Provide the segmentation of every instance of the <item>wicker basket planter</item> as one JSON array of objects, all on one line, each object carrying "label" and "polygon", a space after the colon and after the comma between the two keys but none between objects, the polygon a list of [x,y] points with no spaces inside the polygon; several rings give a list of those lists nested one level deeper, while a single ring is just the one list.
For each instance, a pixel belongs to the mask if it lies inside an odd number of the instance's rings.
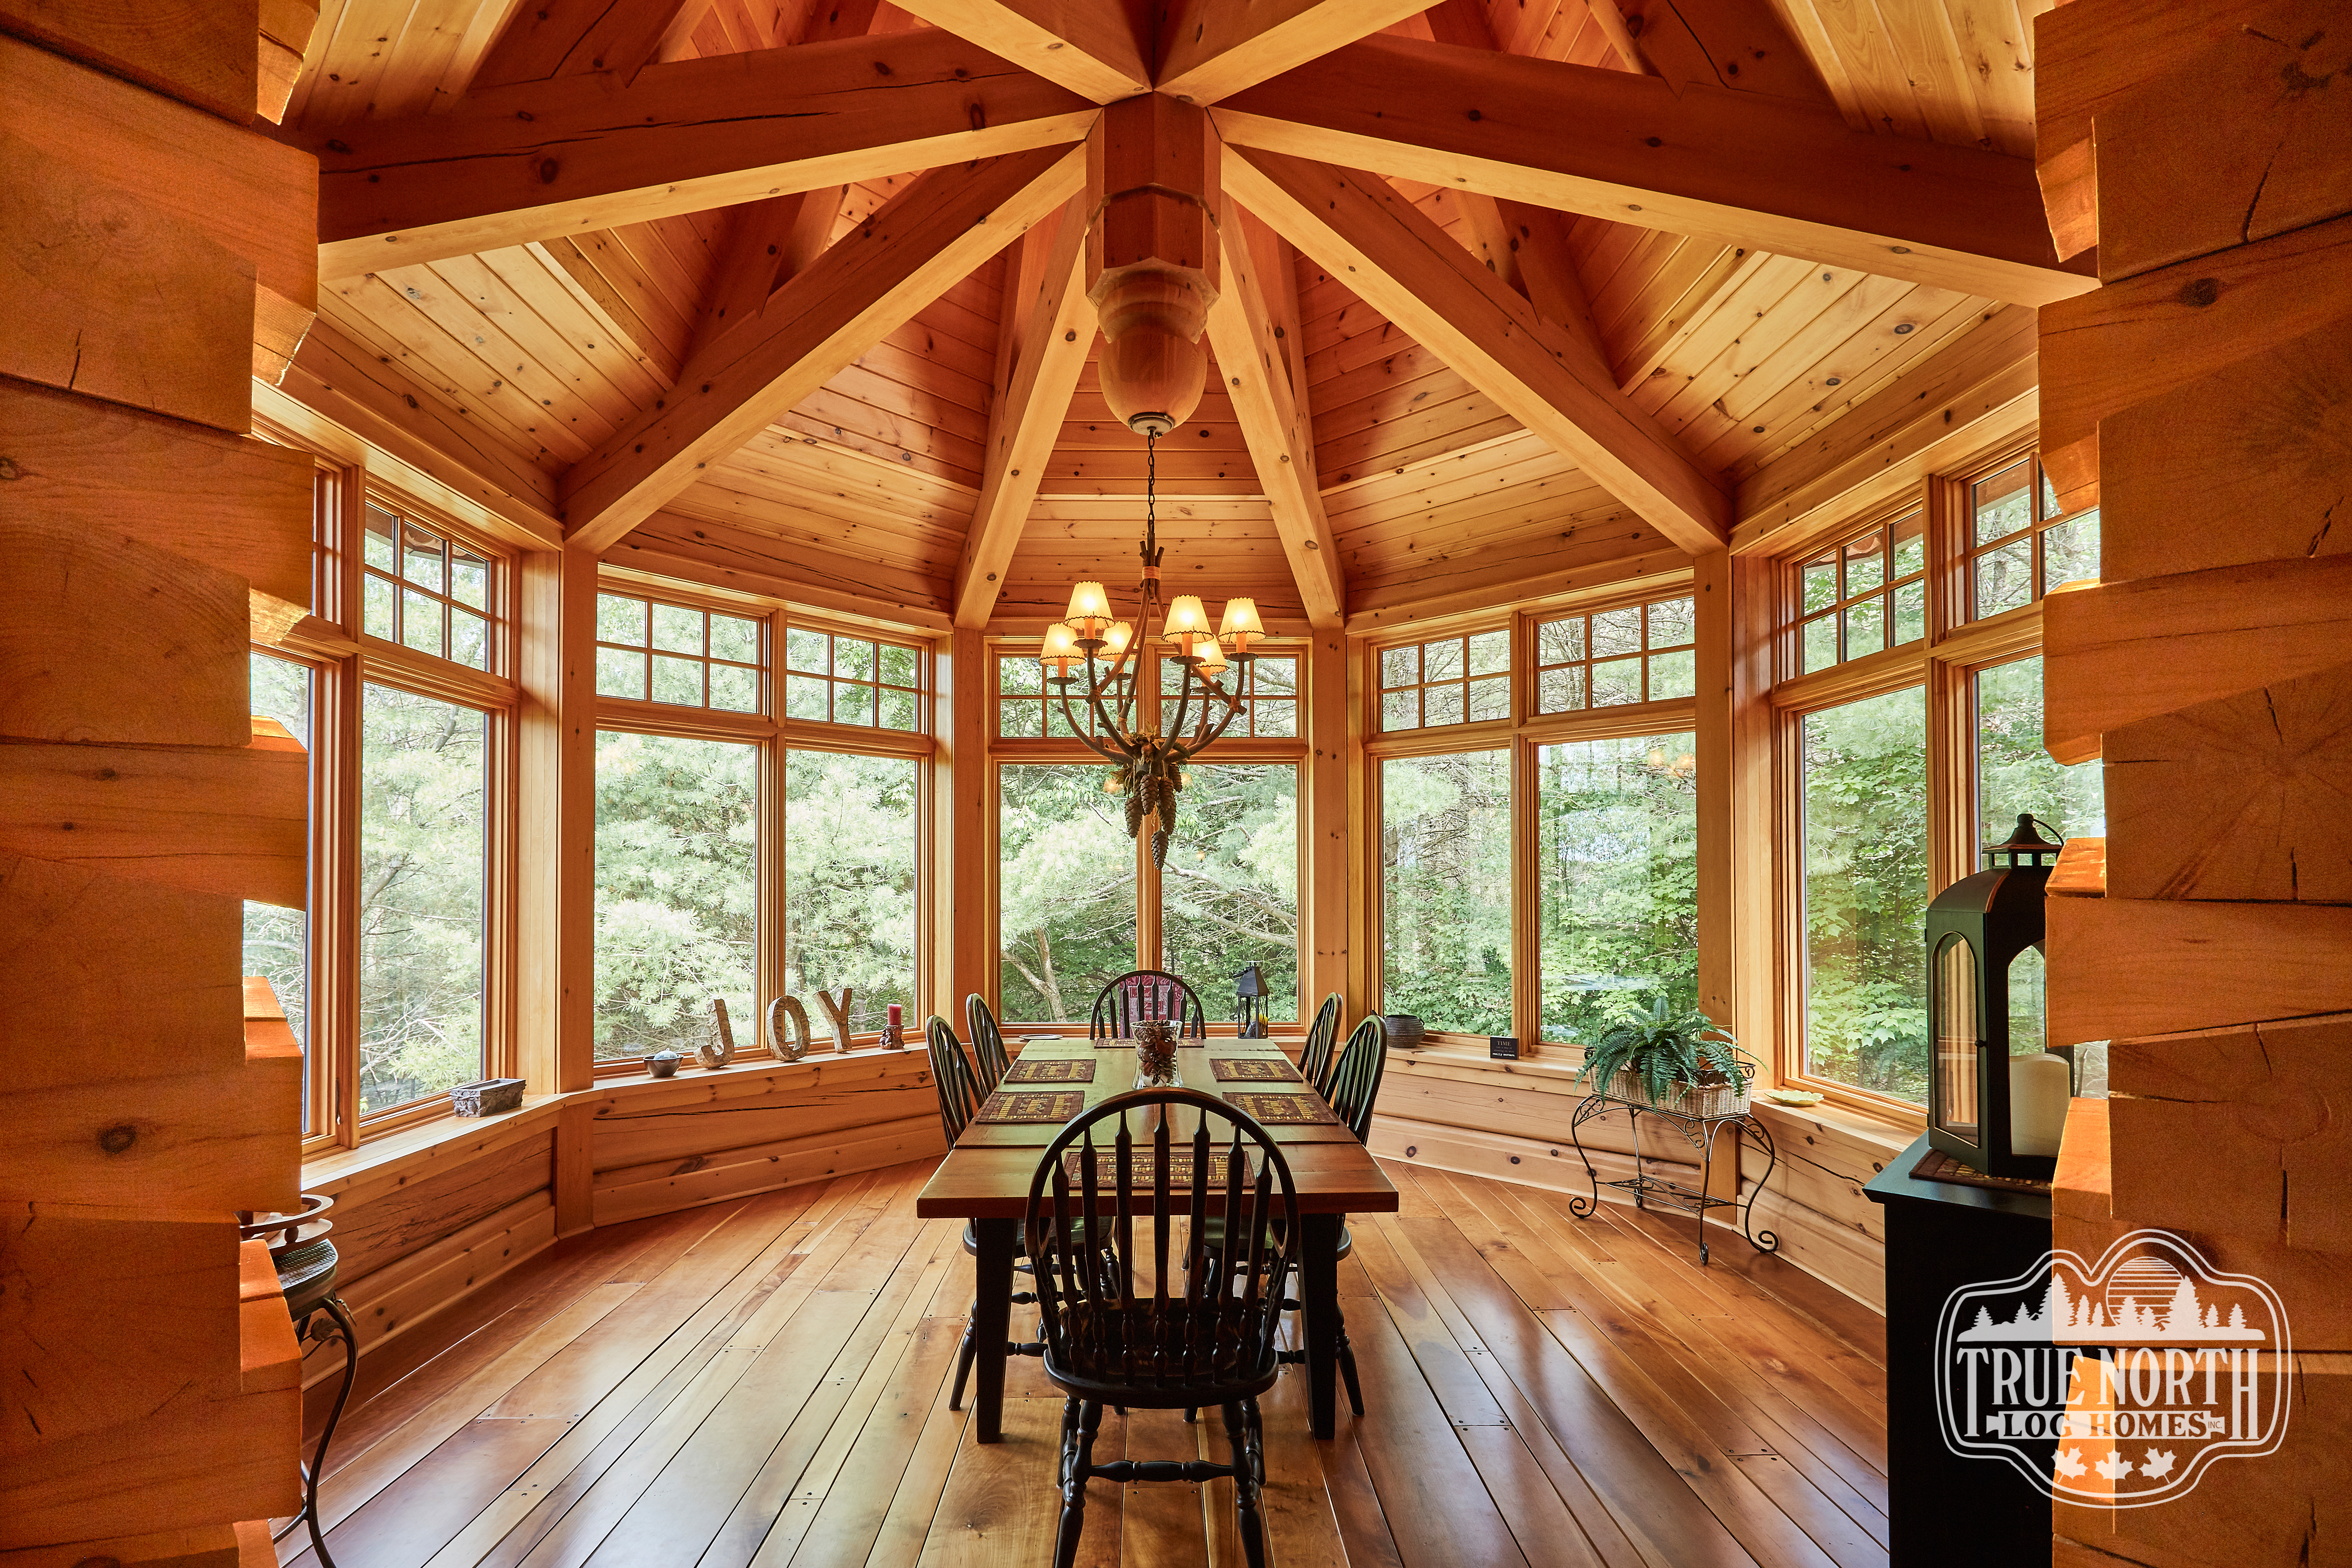
[{"label": "wicker basket planter", "polygon": [[1636,1073],[1622,1070],[1612,1077],[1606,1092],[1611,1097],[1650,1106],[1673,1114],[1700,1117],[1745,1115],[1750,1107],[1750,1094],[1727,1082],[1702,1086],[1678,1082],[1675,1095],[1663,1102],[1652,1100]]}]

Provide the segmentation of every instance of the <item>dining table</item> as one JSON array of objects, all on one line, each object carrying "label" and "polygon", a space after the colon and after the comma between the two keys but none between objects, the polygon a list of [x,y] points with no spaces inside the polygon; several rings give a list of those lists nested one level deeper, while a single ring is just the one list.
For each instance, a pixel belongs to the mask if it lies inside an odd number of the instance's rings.
[{"label": "dining table", "polygon": [[[1300,1213],[1299,1302],[1313,1433],[1329,1438],[1336,1428],[1336,1358],[1340,1318],[1338,1299],[1338,1248],[1348,1213],[1397,1212],[1400,1196],[1366,1148],[1344,1124],[1316,1111],[1321,1097],[1296,1075],[1296,1066],[1270,1040],[1181,1040],[1175,1054],[1178,1083],[1214,1095],[1297,1094],[1311,1098],[1296,1108],[1251,1101],[1268,1114],[1259,1118],[1291,1170]],[[1021,1230],[1042,1152],[1067,1122],[974,1120],[954,1143],[917,1199],[918,1217],[963,1218],[972,1222],[974,1250],[974,1415],[979,1442],[1001,1441],[1006,1360],[1020,1348],[1010,1342],[1012,1300]],[[1083,1092],[1084,1110],[1139,1085],[1134,1040],[1039,1037],[1026,1041],[998,1094]],[[1077,1072],[1055,1062],[1092,1062],[1094,1071],[1082,1082],[1031,1075]],[[1209,1212],[1223,1212],[1222,1189],[1210,1193]]]}]

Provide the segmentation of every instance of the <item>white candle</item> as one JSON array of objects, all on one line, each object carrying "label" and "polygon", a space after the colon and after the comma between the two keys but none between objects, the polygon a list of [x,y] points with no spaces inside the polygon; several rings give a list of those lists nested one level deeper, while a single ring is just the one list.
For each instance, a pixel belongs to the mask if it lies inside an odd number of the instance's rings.
[{"label": "white candle", "polygon": [[2054,1157],[2058,1155],[2070,1098],[2071,1073],[2064,1059],[2042,1051],[2010,1059],[2011,1153],[2022,1155]]}]

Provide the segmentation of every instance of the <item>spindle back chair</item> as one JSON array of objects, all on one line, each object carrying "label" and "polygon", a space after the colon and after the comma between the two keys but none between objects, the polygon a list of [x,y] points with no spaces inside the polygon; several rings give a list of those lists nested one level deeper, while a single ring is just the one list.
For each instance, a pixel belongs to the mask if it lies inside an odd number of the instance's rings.
[{"label": "spindle back chair", "polygon": [[1299,1063],[1301,1073],[1307,1082],[1328,1098],[1328,1081],[1330,1074],[1342,999],[1337,991],[1328,994],[1317,1010],[1307,1035]]},{"label": "spindle back chair", "polygon": [[997,1020],[984,996],[975,991],[969,996],[966,1003],[967,1021],[972,1039],[973,1061],[982,1093],[992,1092],[1009,1070],[1010,1061]]},{"label": "spindle back chair", "polygon": [[1089,1037],[1095,1040],[1132,1038],[1134,1023],[1150,1019],[1174,1022],[1179,1038],[1205,1040],[1205,1019],[1202,1004],[1194,989],[1181,977],[1165,971],[1145,969],[1124,974],[1105,986],[1095,1000],[1090,1018]]}]

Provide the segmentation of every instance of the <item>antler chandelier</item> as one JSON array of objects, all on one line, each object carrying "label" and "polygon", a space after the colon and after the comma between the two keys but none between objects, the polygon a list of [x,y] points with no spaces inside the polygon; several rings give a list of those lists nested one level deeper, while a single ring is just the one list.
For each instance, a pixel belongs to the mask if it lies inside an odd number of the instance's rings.
[{"label": "antler chandelier", "polygon": [[[1090,289],[1106,342],[1099,362],[1102,391],[1115,415],[1148,443],[1138,607],[1133,620],[1117,619],[1101,581],[1076,582],[1065,618],[1046,629],[1040,659],[1073,733],[1117,770],[1105,788],[1124,794],[1130,836],[1153,824],[1149,846],[1155,866],[1163,864],[1188,763],[1223,735],[1246,700],[1253,646],[1265,633],[1254,599],[1232,598],[1213,632],[1201,597],[1183,593],[1161,604],[1162,553],[1156,538],[1156,444],[1193,413],[1204,389],[1207,356],[1202,339],[1217,291],[1221,251],[1210,199],[1216,190],[1215,139],[1198,108],[1150,94],[1108,108],[1089,143],[1090,186],[1097,193],[1087,233]],[[1138,722],[1142,672],[1149,669],[1155,619],[1183,673],[1173,715],[1160,723]],[[1071,686],[1081,682],[1087,723],[1073,709]]]}]

